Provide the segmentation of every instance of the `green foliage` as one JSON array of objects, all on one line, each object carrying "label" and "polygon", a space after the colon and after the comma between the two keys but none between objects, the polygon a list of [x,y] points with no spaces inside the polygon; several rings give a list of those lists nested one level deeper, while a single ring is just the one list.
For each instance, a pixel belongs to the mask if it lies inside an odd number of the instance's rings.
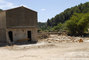
[{"label": "green foliage", "polygon": [[0,9],[0,13],[1,12],[4,10]]},{"label": "green foliage", "polygon": [[38,22],[38,26],[39,30],[43,31],[47,29],[47,24],[46,23]]},{"label": "green foliage", "polygon": [[60,23],[58,25],[53,27],[52,30],[53,31],[58,31],[56,32],[61,31],[62,27],[62,25],[64,24]]},{"label": "green foliage", "polygon": [[65,11],[59,14],[58,14],[54,17],[50,19],[48,19],[47,24],[47,26],[53,27],[59,24],[59,23],[63,23],[71,18],[71,16],[75,13],[85,13],[89,12],[89,2],[87,2],[83,4],[81,3],[80,5],[66,9]]},{"label": "green foliage", "polygon": [[70,34],[74,35],[79,34],[77,35],[81,35],[88,29],[89,19],[89,13],[85,14],[81,13],[82,14],[76,13],[69,19],[71,20],[66,21],[65,24],[67,29]]},{"label": "green foliage", "polygon": [[86,2],[86,3],[78,5],[77,6],[66,9],[65,11],[61,13],[56,15],[56,16],[52,18],[47,20],[47,23],[42,23],[42,25],[39,24],[39,26],[40,30],[45,31],[64,31],[62,30],[66,31],[65,30],[69,32],[70,34],[74,35],[79,34],[77,35],[82,35],[85,31],[86,33],[86,29],[87,30],[89,26],[88,27],[89,19],[89,12],[88,14],[89,10],[89,2]]}]

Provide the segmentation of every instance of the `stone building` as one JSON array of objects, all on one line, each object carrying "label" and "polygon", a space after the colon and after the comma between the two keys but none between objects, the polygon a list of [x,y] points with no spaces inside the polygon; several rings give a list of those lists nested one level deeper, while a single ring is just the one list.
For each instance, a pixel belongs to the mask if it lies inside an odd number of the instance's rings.
[{"label": "stone building", "polygon": [[6,43],[10,43],[22,41],[37,41],[37,12],[22,6],[21,7],[17,7],[17,8],[10,9],[0,12],[0,42],[3,43],[1,42]]}]

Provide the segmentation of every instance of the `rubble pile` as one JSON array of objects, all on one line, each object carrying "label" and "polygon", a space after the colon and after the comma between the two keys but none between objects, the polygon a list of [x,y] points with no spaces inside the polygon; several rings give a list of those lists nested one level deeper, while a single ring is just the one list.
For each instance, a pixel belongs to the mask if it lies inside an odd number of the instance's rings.
[{"label": "rubble pile", "polygon": [[89,38],[85,39],[87,38],[79,37],[74,37],[62,35],[50,35],[49,38],[41,40],[49,43],[63,43],[72,42],[76,42],[81,43],[85,41],[89,40]]}]

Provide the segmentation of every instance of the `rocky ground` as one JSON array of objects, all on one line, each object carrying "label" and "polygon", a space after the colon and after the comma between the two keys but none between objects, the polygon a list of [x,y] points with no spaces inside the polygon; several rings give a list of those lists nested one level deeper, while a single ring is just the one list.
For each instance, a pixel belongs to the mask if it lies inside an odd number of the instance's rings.
[{"label": "rocky ground", "polygon": [[36,44],[21,45],[17,45],[11,46],[0,47],[0,60],[89,60],[89,39],[87,36],[86,38],[82,37],[74,37],[59,35],[50,35],[49,38],[45,39],[38,40],[40,41]]}]

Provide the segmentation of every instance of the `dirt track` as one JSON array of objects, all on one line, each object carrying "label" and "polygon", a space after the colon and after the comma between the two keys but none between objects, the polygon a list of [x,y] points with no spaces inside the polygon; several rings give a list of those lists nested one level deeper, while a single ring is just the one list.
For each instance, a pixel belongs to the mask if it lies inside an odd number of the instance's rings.
[{"label": "dirt track", "polygon": [[33,45],[20,45],[18,46],[16,45],[12,47],[7,46],[5,47],[1,47],[0,50],[0,60],[89,60],[89,42],[84,42],[80,43],[76,42],[73,42],[69,43],[71,42],[65,43],[66,42],[60,43],[42,43],[44,42]]}]

